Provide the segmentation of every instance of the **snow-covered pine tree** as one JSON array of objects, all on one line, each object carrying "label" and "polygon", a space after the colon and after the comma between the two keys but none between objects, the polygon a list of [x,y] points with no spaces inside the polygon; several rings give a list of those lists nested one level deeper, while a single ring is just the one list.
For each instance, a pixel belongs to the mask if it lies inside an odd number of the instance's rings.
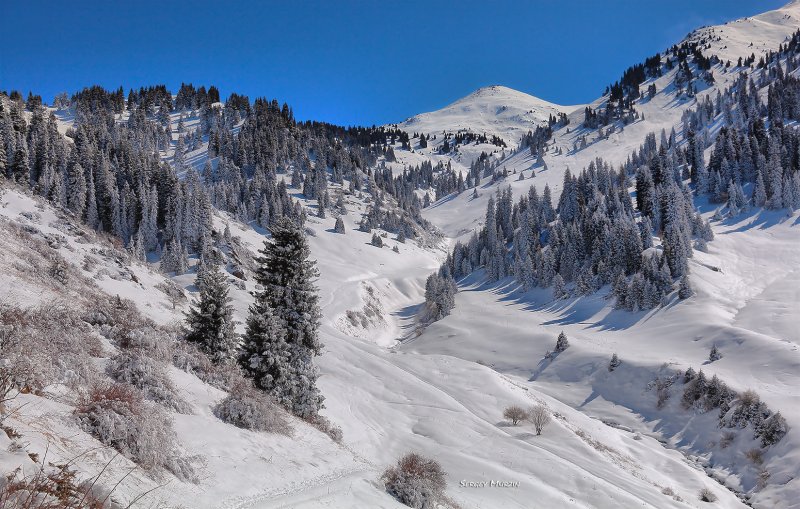
[{"label": "snow-covered pine tree", "polygon": [[255,381],[258,386],[270,393],[295,414],[307,418],[314,417],[322,406],[323,398],[316,387],[317,371],[311,360],[322,351],[318,333],[320,315],[317,291],[314,283],[318,275],[315,261],[309,259],[310,250],[301,225],[290,218],[283,217],[276,220],[271,227],[272,242],[267,240],[256,261],[259,265],[254,279],[264,288],[255,295],[255,303],[251,306],[244,338],[244,348],[240,362],[243,368]]},{"label": "snow-covered pine tree", "polygon": [[555,352],[558,353],[565,351],[569,347],[569,343],[566,335],[562,330],[557,339],[555,348]]},{"label": "snow-covered pine tree", "polygon": [[196,304],[192,306],[186,316],[186,340],[195,343],[215,362],[220,363],[232,359],[237,346],[233,313],[225,275],[218,266],[209,264],[198,277],[197,285],[200,291],[199,299]]},{"label": "snow-covered pine tree", "polygon": [[343,220],[341,217],[337,217],[334,228],[334,232],[336,233],[343,234],[345,233],[345,228]]},{"label": "snow-covered pine tree", "polygon": [[552,280],[553,290],[552,288],[553,298],[556,299],[561,299],[565,297],[567,293],[565,288],[565,284],[564,280],[561,275],[557,273]]},{"label": "snow-covered pine tree", "polygon": [[722,358],[722,355],[718,348],[717,348],[716,344],[713,344],[709,354],[709,360],[710,362],[714,362]]},{"label": "snow-covered pine tree", "polygon": [[613,372],[621,363],[621,362],[616,353],[613,353],[608,368],[608,372]]},{"label": "snow-covered pine tree", "polygon": [[680,279],[678,295],[681,300],[689,298],[694,294],[688,275],[688,273],[684,273]]}]

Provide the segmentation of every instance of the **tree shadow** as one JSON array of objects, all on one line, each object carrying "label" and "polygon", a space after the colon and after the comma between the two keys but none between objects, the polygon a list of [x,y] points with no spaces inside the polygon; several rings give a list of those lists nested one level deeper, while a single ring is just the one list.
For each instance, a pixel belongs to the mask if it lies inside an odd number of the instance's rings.
[{"label": "tree shadow", "polygon": [[[731,228],[720,233],[726,235],[736,233],[740,233],[757,228],[763,230],[779,224],[791,221],[791,216],[787,215],[787,209],[777,210],[769,210],[762,208],[753,208],[748,211],[732,217],[725,218],[719,222],[720,224]],[[790,225],[793,226],[800,223],[800,216]]]},{"label": "tree shadow", "polygon": [[[498,301],[507,305],[521,305],[524,311],[546,312],[556,315],[553,319],[543,322],[542,325],[566,325],[582,323],[588,327],[602,331],[614,331],[625,330],[647,320],[655,314],[660,308],[644,311],[633,312],[620,309],[609,308],[610,286],[606,286],[591,295],[570,297],[563,299],[552,299],[552,290],[548,288],[536,288],[525,292],[511,276],[495,282],[487,281],[484,270],[479,270],[458,281],[460,292],[472,292],[477,291],[491,293],[498,296]],[[675,304],[673,300],[666,306],[661,306],[665,309]],[[601,316],[604,310],[609,310],[606,314]]]}]

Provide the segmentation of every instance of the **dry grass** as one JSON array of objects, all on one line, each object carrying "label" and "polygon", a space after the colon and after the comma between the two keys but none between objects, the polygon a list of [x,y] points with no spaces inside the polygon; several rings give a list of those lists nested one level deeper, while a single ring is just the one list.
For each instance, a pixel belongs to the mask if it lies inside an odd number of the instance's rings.
[{"label": "dry grass", "polygon": [[76,471],[71,469],[66,465],[60,465],[49,468],[42,467],[33,475],[23,477],[19,470],[10,473],[0,480],[0,507],[7,509],[100,509],[107,507],[106,502],[109,496],[96,493],[93,485],[85,483],[79,483],[76,477]]}]

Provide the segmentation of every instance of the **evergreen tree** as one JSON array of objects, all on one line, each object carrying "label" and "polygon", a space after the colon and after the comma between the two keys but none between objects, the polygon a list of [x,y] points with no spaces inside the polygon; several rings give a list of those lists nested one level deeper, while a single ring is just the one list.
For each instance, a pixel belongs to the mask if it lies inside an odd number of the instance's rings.
[{"label": "evergreen tree", "polygon": [[613,353],[608,368],[608,372],[613,372],[621,363],[616,353]]},{"label": "evergreen tree", "polygon": [[691,297],[694,293],[687,273],[686,273],[681,277],[680,281],[678,295],[681,300],[686,299]]},{"label": "evergreen tree", "polygon": [[562,330],[557,339],[555,348],[555,352],[558,353],[565,351],[569,347],[569,343],[566,335]]},{"label": "evergreen tree", "polygon": [[457,291],[457,286],[454,280],[450,277],[434,273],[429,276],[426,281],[425,297],[429,316],[432,321],[436,321],[441,319],[448,315],[455,305],[455,294]]},{"label": "evergreen tree", "polygon": [[757,174],[753,196],[753,204],[757,207],[762,207],[766,205],[767,199],[764,181],[760,169]]},{"label": "evergreen tree", "polygon": [[564,280],[561,275],[557,273],[553,278],[552,282],[553,288],[552,290],[554,299],[561,299],[566,296],[566,292]]},{"label": "evergreen tree", "polygon": [[722,358],[722,354],[719,351],[716,345],[717,344],[713,344],[709,354],[709,360],[710,362],[714,362]]},{"label": "evergreen tree", "polygon": [[83,167],[76,162],[68,167],[68,180],[67,184],[68,194],[68,206],[78,217],[82,217],[86,207],[87,195],[87,187]]},{"label": "evergreen tree", "polygon": [[214,362],[222,362],[232,359],[237,343],[233,313],[225,275],[217,265],[211,265],[203,270],[197,277],[197,285],[200,291],[199,300],[189,311],[186,316],[186,340],[197,344]]},{"label": "evergreen tree", "polygon": [[256,261],[259,265],[254,279],[264,288],[255,295],[255,302],[251,307],[244,339],[245,349],[240,361],[242,366],[261,388],[271,393],[295,414],[304,417],[314,417],[322,406],[323,398],[316,387],[317,371],[311,359],[321,351],[318,333],[320,315],[317,290],[313,283],[318,276],[315,261],[309,260],[310,250],[301,225],[290,218],[282,217],[274,222],[271,229],[272,242],[267,240]]},{"label": "evergreen tree", "polygon": [[345,233],[345,228],[343,220],[341,217],[337,217],[334,228],[334,232],[336,233],[343,234]]},{"label": "evergreen tree", "polygon": [[11,177],[18,182],[27,182],[30,171],[29,169],[28,154],[25,145],[24,138],[16,148],[10,170]]},{"label": "evergreen tree", "polygon": [[288,408],[294,408],[297,372],[292,363],[292,347],[286,342],[286,331],[280,319],[276,317],[263,292],[260,292],[250,307],[238,360],[242,369],[247,376],[252,379],[255,386],[269,393],[280,403]]}]

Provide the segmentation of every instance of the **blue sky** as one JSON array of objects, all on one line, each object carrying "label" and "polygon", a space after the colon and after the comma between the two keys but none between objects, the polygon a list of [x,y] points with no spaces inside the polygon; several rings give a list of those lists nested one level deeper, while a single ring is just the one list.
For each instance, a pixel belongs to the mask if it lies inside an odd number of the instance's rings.
[{"label": "blue sky", "polygon": [[482,86],[502,84],[563,105],[592,101],[629,66],[677,42],[696,26],[718,23],[779,7],[785,0],[622,0],[516,1],[493,0],[449,2],[316,1],[185,2],[137,0],[122,2],[107,0],[57,2],[3,1],[0,25],[0,89],[39,93],[48,101],[59,91],[73,92],[93,83],[112,88],[164,83],[175,92],[182,81],[218,86],[223,96],[233,91],[254,97],[263,96],[290,103],[298,118],[366,125],[400,121],[416,113],[437,109]]}]

